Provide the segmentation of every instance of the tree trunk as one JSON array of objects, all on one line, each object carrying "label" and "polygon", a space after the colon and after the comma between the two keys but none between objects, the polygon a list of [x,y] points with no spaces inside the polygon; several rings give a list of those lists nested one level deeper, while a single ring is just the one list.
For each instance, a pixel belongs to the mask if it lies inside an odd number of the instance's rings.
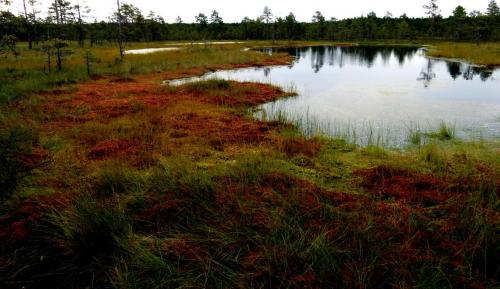
[{"label": "tree trunk", "polygon": [[80,6],[78,5],[75,7],[77,8],[78,16],[78,25],[79,23],[78,30],[78,38],[79,46],[83,48],[84,46],[85,37],[83,27],[83,22],[81,17],[81,13]]},{"label": "tree trunk", "polygon": [[87,51],[86,54],[86,62],[87,72],[88,76],[91,76],[91,55],[90,51]]},{"label": "tree trunk", "polygon": [[56,23],[59,24],[60,24],[60,18],[59,9],[58,0],[54,0],[54,8],[56,15]]},{"label": "tree trunk", "polygon": [[117,4],[118,20],[119,33],[118,40],[119,47],[120,51],[120,56],[122,60],[124,56],[123,38],[122,33],[122,22],[121,24],[122,18],[121,13],[120,2],[121,1],[117,0]]},{"label": "tree trunk", "polygon": [[51,73],[51,51],[50,47],[45,48],[47,49],[47,60],[48,72]]},{"label": "tree trunk", "polygon": [[28,19],[28,16],[26,4],[26,0],[23,0],[24,16],[24,22],[27,31],[28,37],[29,47],[30,51],[33,47],[32,42],[32,31],[30,23]]},{"label": "tree trunk", "polygon": [[57,57],[57,67],[58,71],[61,71],[62,69],[62,65],[61,52],[60,48],[58,48],[56,49]]}]

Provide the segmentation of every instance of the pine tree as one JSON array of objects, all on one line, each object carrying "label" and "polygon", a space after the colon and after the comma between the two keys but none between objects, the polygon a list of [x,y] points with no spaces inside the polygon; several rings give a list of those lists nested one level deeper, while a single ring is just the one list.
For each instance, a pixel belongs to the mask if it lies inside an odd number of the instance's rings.
[{"label": "pine tree", "polygon": [[[267,36],[269,39],[269,34],[271,34],[269,30],[270,30],[269,24],[272,23],[273,19],[273,15],[269,7],[267,6],[265,6],[265,7],[262,14],[260,18],[262,21],[266,23]],[[272,33],[273,40],[274,42],[274,33]]]},{"label": "pine tree", "polygon": [[77,24],[78,36],[78,42],[81,48],[84,46],[85,34],[84,23],[84,19],[90,11],[90,9],[88,6],[84,5],[82,6],[79,1],[74,7],[74,8],[76,12],[77,20],[78,26]]},{"label": "pine tree", "polygon": [[223,22],[223,21],[219,14],[216,10],[214,10],[211,15],[210,20],[211,23],[214,24],[222,24]]},{"label": "pine tree", "polygon": [[437,21],[440,16],[440,12],[441,12],[437,4],[437,0],[431,0],[428,4],[423,6],[423,7],[426,11],[425,13],[429,16],[430,20],[430,35],[433,36],[435,32],[437,25]]},{"label": "pine tree", "polygon": [[266,6],[263,11],[263,13],[261,17],[262,21],[263,21],[267,24],[268,24],[272,21],[272,17],[273,15],[269,7],[267,6]]},{"label": "pine tree", "polygon": [[218,12],[215,10],[214,10],[211,15],[210,18],[210,29],[213,35],[213,38],[216,39],[220,38],[224,28],[223,24],[223,20],[220,16]]},{"label": "pine tree", "polygon": [[460,6],[457,6],[453,12],[453,17],[456,18],[465,18],[467,17],[467,13],[464,7],[459,5]]},{"label": "pine tree", "polygon": [[423,7],[426,11],[425,13],[431,18],[436,18],[440,16],[440,12],[441,12],[437,4],[437,0],[430,0],[429,4],[423,6]]},{"label": "pine tree", "polygon": [[500,9],[498,5],[495,0],[491,0],[488,6],[487,11],[487,15],[490,16],[500,16]]},{"label": "pine tree", "polygon": [[325,24],[326,20],[325,18],[320,11],[316,11],[312,18],[312,22],[315,23],[314,36],[315,38],[319,39],[323,39],[325,36]]},{"label": "pine tree", "polygon": [[315,23],[323,23],[325,22],[325,18],[320,11],[316,11],[312,18],[312,22]]},{"label": "pine tree", "polygon": [[25,0],[23,0],[24,18],[24,22],[26,29],[28,37],[28,41],[29,45],[28,46],[30,50],[33,48],[32,42],[33,44],[32,37],[32,31],[31,18],[29,15],[27,8],[27,1]]},{"label": "pine tree", "polygon": [[49,8],[49,15],[54,19],[55,19],[57,24],[66,24],[75,22],[75,14],[73,10],[74,7],[72,6],[71,2],[63,0],[55,0],[51,5]]},{"label": "pine tree", "polygon": [[121,59],[123,60],[125,52],[124,50],[123,39],[122,23],[123,19],[121,11],[121,5],[120,0],[116,0],[117,8],[117,13],[118,33],[118,42],[119,46],[120,58]]},{"label": "pine tree", "polygon": [[206,15],[202,13],[199,13],[196,17],[195,15],[196,22],[201,26],[199,27],[205,28],[208,24],[208,20]]},{"label": "pine tree", "polygon": [[196,22],[198,23],[198,28],[199,32],[205,42],[207,39],[206,31],[208,26],[208,20],[207,16],[203,13],[199,13],[196,17],[195,15]]}]

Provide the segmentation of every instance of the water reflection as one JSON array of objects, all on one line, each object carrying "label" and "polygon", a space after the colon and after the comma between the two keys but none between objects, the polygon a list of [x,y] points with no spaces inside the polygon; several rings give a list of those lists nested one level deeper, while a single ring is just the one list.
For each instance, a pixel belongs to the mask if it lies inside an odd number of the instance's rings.
[{"label": "water reflection", "polygon": [[424,87],[428,88],[431,82],[436,76],[436,75],[433,71],[433,62],[431,59],[427,59],[427,63],[424,69],[421,71],[420,76],[418,79],[424,83]]},{"label": "water reflection", "polygon": [[469,66],[466,66],[463,72],[462,72],[464,79],[469,80],[473,80],[475,76],[479,76],[482,81],[486,81],[490,79],[494,73],[490,70],[484,69],[480,67],[467,65]]},{"label": "water reflection", "polygon": [[[316,46],[314,47],[286,48],[267,48],[260,50],[270,54],[278,52],[287,53],[295,57],[297,62],[306,58],[310,58],[311,68],[314,73],[318,73],[323,69],[325,65],[343,67],[346,61],[351,64],[372,68],[377,59],[380,59],[383,65],[390,65],[390,62],[395,59],[401,68],[408,62],[412,60],[415,55],[424,53],[422,49],[415,47],[396,46],[392,47],[368,46],[341,47],[323,46]],[[466,80],[472,80],[478,75],[483,82],[489,80],[493,74],[492,70],[484,67],[476,66],[465,63],[447,60],[438,60],[446,63],[450,77],[456,79],[461,76]],[[436,75],[432,69],[433,61],[429,58],[417,79],[423,82],[425,87],[428,87]]]},{"label": "water reflection", "polygon": [[490,79],[493,75],[493,71],[482,67],[465,64],[459,62],[447,61],[447,67],[451,77],[455,80],[461,76],[466,80],[473,80],[475,76],[479,76],[482,81],[486,81]]},{"label": "water reflection", "polygon": [[298,60],[310,57],[311,63],[311,67],[315,73],[320,72],[326,63],[330,66],[336,66],[343,67],[345,63],[343,62],[346,60],[351,64],[363,65],[369,68],[373,66],[374,62],[380,57],[384,64],[388,64],[394,56],[400,65],[404,65],[405,61],[412,58],[419,50],[419,48],[407,47],[389,47],[367,46],[339,47],[325,46],[317,46],[313,47],[287,48],[267,48],[260,50],[270,54],[278,52],[281,53],[287,53],[293,56]]},{"label": "water reflection", "polygon": [[458,78],[462,73],[461,68],[461,64],[458,62],[447,62],[447,68],[450,75],[454,80]]},{"label": "water reflection", "polygon": [[498,94],[500,90],[499,70],[492,71],[465,63],[427,57],[423,49],[397,46],[391,47],[335,47],[319,46],[315,47],[265,49],[266,53],[287,52],[296,58],[291,65],[217,71],[201,78],[219,78],[270,83],[286,88],[291,88],[298,93],[297,97],[282,99],[260,106],[261,116],[270,119],[287,115],[302,125],[306,131],[313,132],[317,129],[332,136],[349,136],[366,145],[375,139],[389,145],[404,145],[409,130],[436,130],[443,121],[456,128],[457,136],[465,138],[500,138],[500,98]]},{"label": "water reflection", "polygon": [[269,67],[265,67],[263,70],[264,74],[265,77],[269,77],[270,73],[271,73],[271,69]]},{"label": "water reflection", "polygon": [[408,53],[408,48],[402,47],[394,47],[393,50],[394,54],[397,59],[400,66],[403,66],[405,62],[406,59],[410,59],[411,60],[416,52],[417,51],[412,51],[412,53]]},{"label": "water reflection", "polygon": [[[314,72],[314,73],[318,73],[323,67],[325,62],[325,50],[328,50],[326,49],[313,49],[312,51],[311,62],[311,66]],[[333,60],[334,59],[330,60],[333,61]]]}]

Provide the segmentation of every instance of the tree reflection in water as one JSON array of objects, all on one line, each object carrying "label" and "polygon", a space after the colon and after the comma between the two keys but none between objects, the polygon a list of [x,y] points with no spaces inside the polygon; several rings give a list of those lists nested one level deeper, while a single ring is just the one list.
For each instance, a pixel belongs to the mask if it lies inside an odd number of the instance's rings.
[{"label": "tree reflection in water", "polygon": [[265,67],[263,70],[265,77],[269,77],[270,73],[271,73],[271,69],[269,67]]},{"label": "tree reflection in water", "polygon": [[[311,62],[311,68],[315,73],[319,73],[325,65],[343,68],[346,63],[354,64],[372,68],[376,60],[380,59],[384,65],[388,64],[392,57],[397,61],[400,67],[404,66],[406,62],[412,59],[418,53],[422,53],[421,49],[416,47],[394,46],[393,47],[369,46],[337,47],[335,46],[316,46],[312,47],[276,48],[265,48],[260,51],[271,54],[276,52],[287,53],[295,57],[297,61],[309,57]],[[488,81],[494,72],[484,67],[476,66],[460,62],[447,60],[438,60],[446,62],[448,72],[451,78],[457,79],[461,76],[466,80],[472,80],[478,75],[482,81]],[[436,78],[436,74],[433,70],[433,61],[439,61],[432,59],[427,59],[425,66],[420,73],[418,80],[423,82],[425,87],[428,87],[434,78]],[[294,62],[289,66],[293,68]],[[267,77],[269,72],[265,72]]]},{"label": "tree reflection in water", "polygon": [[462,74],[461,69],[461,64],[458,62],[453,62],[449,61],[451,62],[447,62],[447,68],[449,73],[451,77],[455,80]]},{"label": "tree reflection in water", "polygon": [[493,71],[488,69],[484,67],[476,66],[459,62],[447,61],[447,67],[451,77],[455,80],[462,75],[465,80],[473,80],[475,76],[479,76],[482,81],[486,81],[490,79],[493,75]]},{"label": "tree reflection in water", "polygon": [[427,64],[425,68],[421,71],[420,75],[421,76],[417,79],[423,82],[425,87],[428,87],[433,79],[437,76],[436,75],[433,71],[432,69],[433,67],[433,63],[431,59],[427,59]]}]

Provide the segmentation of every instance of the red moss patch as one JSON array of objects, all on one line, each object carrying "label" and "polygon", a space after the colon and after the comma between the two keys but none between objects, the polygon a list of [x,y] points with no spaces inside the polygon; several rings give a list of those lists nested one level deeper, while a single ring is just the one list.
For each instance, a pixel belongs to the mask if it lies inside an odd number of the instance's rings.
[{"label": "red moss patch", "polygon": [[294,288],[301,288],[308,289],[317,288],[321,288],[321,286],[319,286],[317,277],[315,273],[311,271],[307,272],[303,274],[297,275],[291,277],[291,283]]},{"label": "red moss patch", "polygon": [[39,225],[44,214],[55,208],[59,210],[64,208],[69,205],[72,197],[66,194],[59,193],[46,196],[35,197],[35,198],[25,200],[14,209],[4,216],[0,218],[0,244],[6,245],[15,243],[25,241],[32,235],[32,231],[37,229],[37,225]]},{"label": "red moss patch", "polygon": [[315,138],[309,139],[302,136],[296,137],[282,137],[278,138],[277,143],[278,150],[286,154],[287,156],[292,157],[298,155],[304,155],[308,157],[315,157],[321,149],[322,145],[320,141]]},{"label": "red moss patch", "polygon": [[240,93],[236,92],[235,95],[230,95],[226,97],[221,101],[216,99],[216,104],[228,105],[233,106],[238,105],[249,106],[253,106],[267,102],[272,101],[284,96],[284,94],[282,90],[276,87],[258,83],[245,83],[231,82],[231,85],[236,86],[240,88]]},{"label": "red moss patch", "polygon": [[175,239],[173,240],[168,240],[163,243],[161,250],[163,254],[166,258],[170,258],[174,260],[193,261],[197,261],[202,260],[207,257],[206,252],[200,247],[184,239]]},{"label": "red moss patch", "polygon": [[124,83],[137,82],[134,78],[128,77],[116,77],[118,78],[113,78],[108,81],[111,83]]},{"label": "red moss patch", "polygon": [[361,186],[373,193],[388,198],[393,198],[410,202],[421,203],[425,205],[433,205],[449,199],[452,195],[446,188],[450,185],[433,176],[418,173],[403,169],[399,169],[387,166],[380,166],[372,169],[362,170],[355,172],[355,174],[362,177]]},{"label": "red moss patch", "polygon": [[253,106],[278,99],[279,98],[285,96],[285,94],[280,88],[273,86],[259,83],[228,81],[228,86],[223,88],[214,88],[203,90],[195,88],[194,90],[189,84],[184,86],[180,86],[175,95],[186,95],[193,100],[204,103],[211,103],[219,105],[234,106]]},{"label": "red moss patch", "polygon": [[267,132],[275,126],[273,124],[249,120],[237,115],[214,115],[216,116],[201,115],[194,113],[180,115],[175,117],[172,121],[174,129],[189,132],[190,135],[205,139],[208,143],[214,147],[221,148],[226,144],[243,143],[253,144],[261,142],[267,139]]},{"label": "red moss patch", "polygon": [[128,155],[137,153],[140,148],[140,142],[135,140],[116,139],[118,140],[110,140],[104,141],[99,143],[90,150],[88,157],[93,160],[99,160],[107,158],[114,157],[121,155]]},{"label": "red moss patch", "polygon": [[44,149],[39,147],[36,147],[32,149],[32,150],[29,154],[25,154],[18,156],[18,159],[25,168],[29,169],[33,169],[38,167],[42,164],[48,159],[49,155],[48,151]]}]

